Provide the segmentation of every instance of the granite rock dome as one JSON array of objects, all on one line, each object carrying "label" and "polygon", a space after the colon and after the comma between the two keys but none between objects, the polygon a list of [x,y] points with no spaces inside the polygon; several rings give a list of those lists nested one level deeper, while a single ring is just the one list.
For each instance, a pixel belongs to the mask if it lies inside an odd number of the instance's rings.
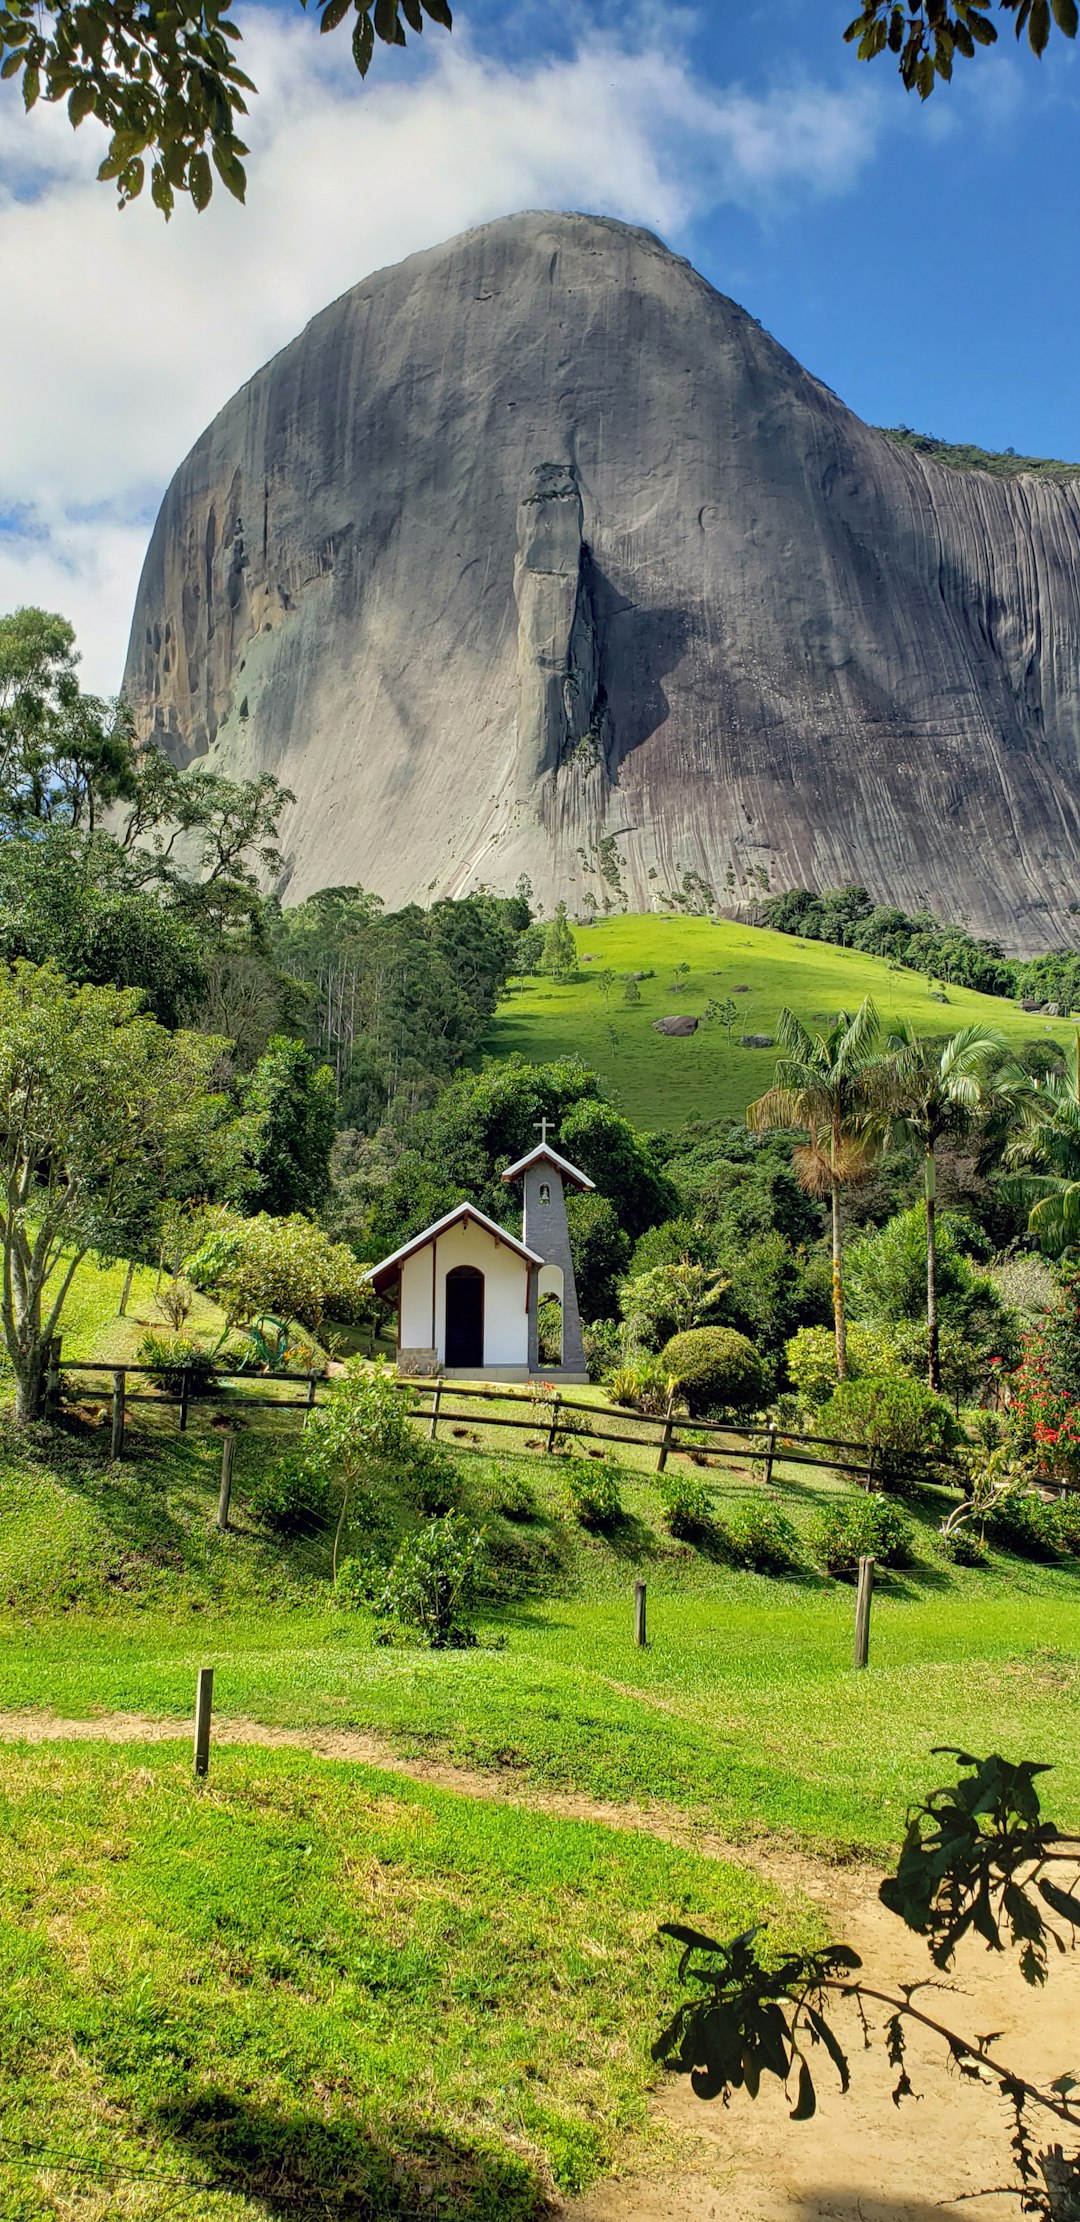
[{"label": "granite rock dome", "polygon": [[289,900],[327,884],[359,881],[396,902],[531,879],[538,898],[649,903],[674,888],[708,888],[728,908],[767,886],[864,881],[879,898],[929,907],[1028,950],[1076,937],[1080,728],[1080,484],[952,472],[869,429],[738,307],[647,232],[587,215],[531,213],[495,222],[368,278],[331,305],[227,404],[181,465],[163,501],[140,582],[124,684],[139,721],[180,763],[201,759],[237,776],[271,770],[297,793],[284,825]]}]

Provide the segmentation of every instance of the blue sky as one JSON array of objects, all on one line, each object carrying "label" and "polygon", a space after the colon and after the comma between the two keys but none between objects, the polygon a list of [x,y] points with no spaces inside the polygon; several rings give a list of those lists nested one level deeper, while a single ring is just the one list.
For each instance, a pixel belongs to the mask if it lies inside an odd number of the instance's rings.
[{"label": "blue sky", "polygon": [[1080,460],[1075,182],[1080,144],[1080,54],[1059,39],[1039,65],[1002,21],[1001,42],[922,106],[903,92],[890,61],[861,66],[840,37],[853,0],[460,0],[453,39],[433,31],[406,57],[380,49],[366,88],[355,83],[344,35],[322,39],[292,0],[235,0],[261,96],[252,118],[251,186],[245,211],[220,198],[201,220],[183,212],[167,229],[148,205],[119,214],[92,174],[101,153],[90,126],[74,135],[57,112],[24,118],[13,87],[0,87],[0,378],[7,402],[0,466],[0,607],[31,598],[67,610],[78,626],[88,679],[104,689],[118,685],[135,583],[155,509],[173,467],[227,396],[330,297],[381,264],[513,207],[591,207],[654,227],[872,423],[908,423],[948,438]]}]

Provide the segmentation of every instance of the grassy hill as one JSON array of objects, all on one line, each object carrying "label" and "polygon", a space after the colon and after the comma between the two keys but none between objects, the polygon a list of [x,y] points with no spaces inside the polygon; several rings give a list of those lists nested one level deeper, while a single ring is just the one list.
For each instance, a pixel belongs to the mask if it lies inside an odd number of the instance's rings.
[{"label": "grassy hill", "polygon": [[[780,1009],[788,1004],[811,1029],[872,994],[886,1027],[903,1017],[925,1033],[948,1033],[975,1021],[998,1028],[1013,1045],[1038,1037],[1066,1038],[1068,1025],[1023,1012],[1007,1000],[949,987],[946,1002],[935,1000],[924,977],[874,956],[727,921],[648,914],[615,916],[574,931],[580,962],[578,978],[562,986],[537,976],[509,994],[500,1005],[484,1046],[491,1054],[545,1061],[575,1053],[602,1073],[615,1100],[635,1124],[647,1130],[703,1117],[737,1116],[772,1080],[776,1051],[741,1048],[739,1034],[773,1034]],[[684,1012],[700,1018],[708,1001],[730,997],[740,1012],[730,1040],[715,1023],[686,1038],[656,1033],[654,1020]],[[640,1002],[624,1002],[624,975],[650,971],[654,976],[640,981]],[[619,975],[607,996],[596,980],[605,970]],[[680,984],[674,968],[683,962],[690,968]]]}]

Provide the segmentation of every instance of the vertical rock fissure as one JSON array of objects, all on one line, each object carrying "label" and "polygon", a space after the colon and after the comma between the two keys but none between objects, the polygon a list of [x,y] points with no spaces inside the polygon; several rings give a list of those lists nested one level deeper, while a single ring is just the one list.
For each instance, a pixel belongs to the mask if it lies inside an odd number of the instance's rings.
[{"label": "vertical rock fissure", "polygon": [[514,584],[518,615],[517,790],[522,797],[532,796],[540,782],[554,776],[571,757],[585,769],[607,770],[608,740],[607,701],[600,674],[602,645],[592,584],[592,558],[583,534],[583,507],[576,472],[569,463],[546,462],[534,467],[518,508],[518,542]]}]

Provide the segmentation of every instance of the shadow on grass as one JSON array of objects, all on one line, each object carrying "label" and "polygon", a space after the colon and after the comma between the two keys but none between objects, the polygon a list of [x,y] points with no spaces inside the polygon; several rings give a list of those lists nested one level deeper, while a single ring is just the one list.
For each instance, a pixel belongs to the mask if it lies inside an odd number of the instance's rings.
[{"label": "shadow on grass", "polygon": [[463,2133],[445,2134],[406,2118],[379,2116],[377,2127],[360,2120],[328,2119],[301,2106],[286,2109],[210,2088],[186,2103],[161,2105],[156,2116],[161,2131],[185,2149],[200,2178],[258,2202],[261,2211],[271,2217],[318,2214],[351,2218],[351,2222],[411,2222],[412,2217],[454,2218],[454,2222],[536,2222],[555,2211],[534,2168],[520,2155],[486,2148]]},{"label": "shadow on grass", "polygon": [[623,1509],[619,1514],[602,1520],[581,1521],[584,1531],[595,1540],[603,1540],[616,1558],[636,1562],[654,1561],[665,1555],[663,1543],[652,1527],[637,1515]]}]

